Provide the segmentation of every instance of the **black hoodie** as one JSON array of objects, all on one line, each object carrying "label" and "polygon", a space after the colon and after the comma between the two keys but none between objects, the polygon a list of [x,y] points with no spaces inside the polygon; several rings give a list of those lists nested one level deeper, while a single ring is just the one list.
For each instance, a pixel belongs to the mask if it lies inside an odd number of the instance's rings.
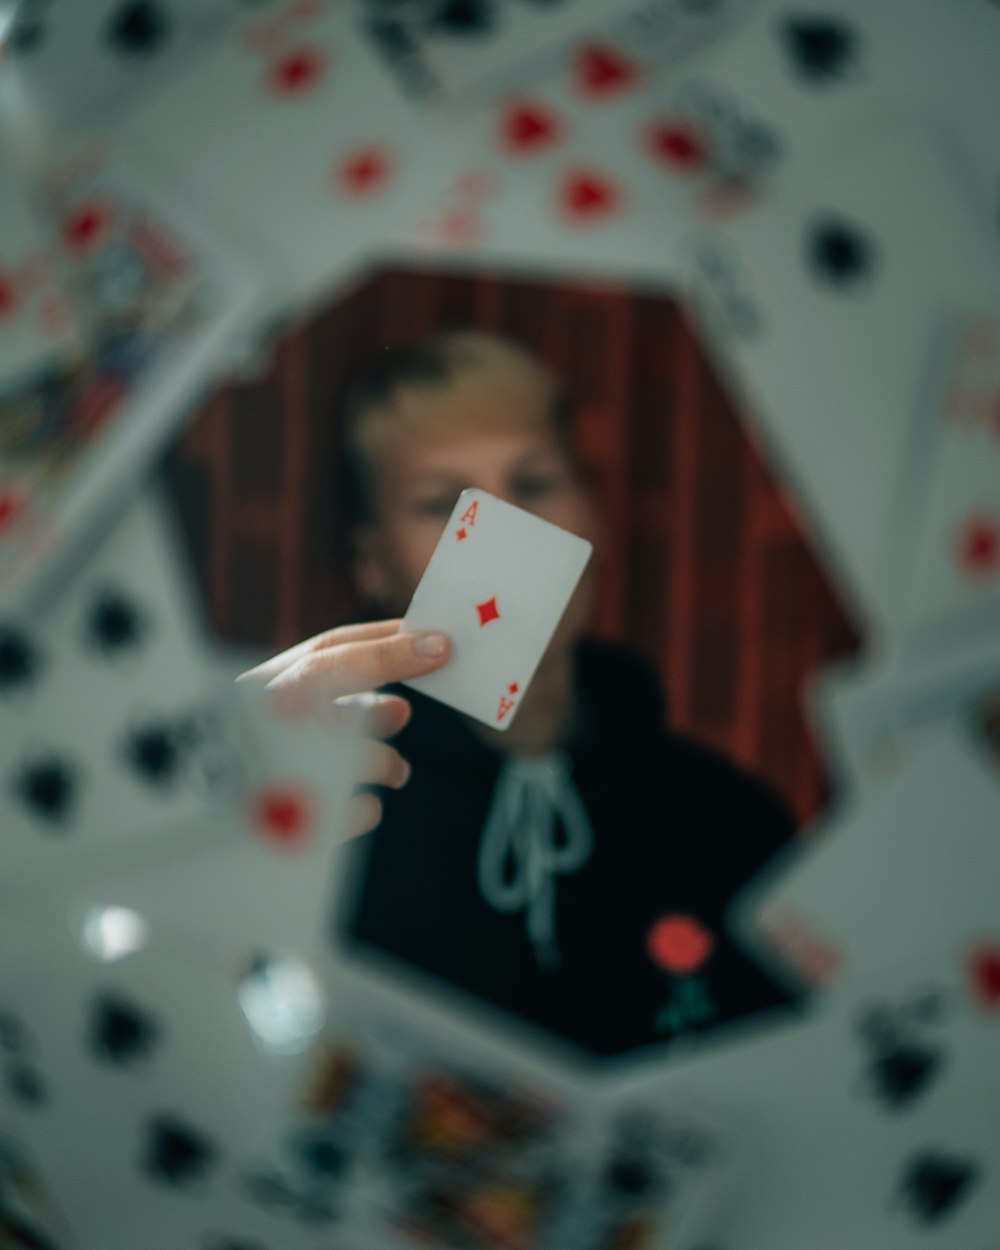
[{"label": "black hoodie", "polygon": [[[345,895],[340,931],[360,955],[376,947],[383,964],[387,955],[602,1056],[618,1054],[688,1031],[700,1031],[787,1001],[787,996],[730,941],[723,930],[723,914],[734,894],[795,832],[791,816],[768,788],[713,751],[663,729],[664,706],[654,674],[629,652],[588,642],[576,650],[576,676],[584,715],[567,755],[594,834],[592,855],[582,867],[558,877],[554,898],[560,962],[550,969],[539,965],[522,912],[498,912],[483,898],[476,875],[480,838],[504,757],[473,732],[462,717],[433,700],[400,688],[413,705],[413,717],[396,742],[414,770],[404,790],[384,793],[384,820],[353,850],[355,888]],[[680,933],[700,932],[712,950],[697,968],[674,967],[666,918],[680,918]],[[658,921],[666,944],[652,954],[648,939]],[[683,1025],[684,1002],[709,1005]]]}]

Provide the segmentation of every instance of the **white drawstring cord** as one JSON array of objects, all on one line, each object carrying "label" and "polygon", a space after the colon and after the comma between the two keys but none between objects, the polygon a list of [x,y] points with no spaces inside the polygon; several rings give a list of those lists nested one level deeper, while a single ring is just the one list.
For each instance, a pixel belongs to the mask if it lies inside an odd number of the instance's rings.
[{"label": "white drawstring cord", "polygon": [[[556,942],[555,899],[555,874],[574,872],[586,863],[593,850],[593,836],[586,810],[570,778],[570,761],[564,754],[545,757],[510,757],[501,769],[481,838],[477,868],[479,888],[485,900],[496,910],[506,912],[527,909],[526,926],[540,968],[554,969],[561,959]],[[555,846],[556,818],[561,819],[565,835],[564,846]],[[505,875],[504,868],[508,855],[514,859],[514,871]]]}]

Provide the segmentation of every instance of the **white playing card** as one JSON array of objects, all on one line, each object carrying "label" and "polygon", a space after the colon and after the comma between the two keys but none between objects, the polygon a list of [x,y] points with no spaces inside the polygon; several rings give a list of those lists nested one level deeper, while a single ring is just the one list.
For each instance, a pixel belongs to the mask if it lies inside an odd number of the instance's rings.
[{"label": "white playing card", "polygon": [[126,907],[140,915],[155,940],[165,947],[202,950],[231,966],[254,951],[310,951],[326,931],[333,881],[334,864],[347,831],[352,796],[361,771],[364,744],[360,736],[361,717],[345,715],[336,729],[311,715],[287,713],[273,694],[241,683],[234,692],[233,720],[237,720],[247,762],[239,799],[223,830],[207,842],[204,829],[195,826],[163,848],[149,850],[126,865],[104,864],[99,874],[74,883],[69,910],[75,924],[102,907]]},{"label": "white playing card", "polygon": [[986,744],[972,741],[964,727],[945,723],[912,747],[896,775],[825,820],[808,843],[769,867],[733,904],[732,919],[735,930],[777,970],[840,993],[864,974],[905,960],[912,951],[949,949],[973,941],[995,926],[997,913],[995,883],[1000,872],[1000,842],[995,835],[1000,812],[1000,771]]},{"label": "white playing card", "polygon": [[[988,968],[982,952],[971,957],[980,974],[970,982],[968,951],[909,958],[853,986],[848,994],[817,1012],[810,1021],[698,1057],[674,1071],[663,1097],[704,1099],[724,1122],[746,1134],[752,1144],[730,1186],[714,1198],[710,1219],[698,1243],[740,1250],[795,1250],[805,1244],[824,1250],[846,1245],[911,1250],[929,1245],[952,1247],[989,1243],[1000,1193],[997,1121],[1000,1093],[994,1058],[1000,1015],[996,1009],[996,946]],[[987,981],[993,990],[984,998],[982,988]]]},{"label": "white playing card", "polygon": [[781,156],[780,128],[759,124],[751,100],[738,100],[721,85],[662,67],[655,44],[624,35],[617,22],[561,47],[545,74],[514,90],[495,91],[486,106],[454,130],[459,170],[441,194],[417,214],[401,239],[403,248],[571,273],[600,272],[641,283],[678,279],[683,234],[697,221],[745,210],[762,192]]},{"label": "white playing card", "polygon": [[869,118],[826,137],[821,156],[784,165],[768,203],[691,240],[692,290],[704,327],[747,402],[830,557],[832,567],[866,619],[884,626],[893,616],[883,572],[897,477],[926,375],[926,359],[939,311],[960,299],[990,306],[982,232],[964,197],[946,152],[918,127]]},{"label": "white playing card", "polygon": [[45,162],[45,175],[37,190],[37,210],[52,222],[81,324],[80,349],[72,360],[0,398],[0,595],[7,600],[45,595],[68,576],[95,523],[106,519],[227,361],[225,352],[245,334],[256,291],[251,271],[191,203],[180,205],[144,163],[120,144],[114,158],[86,144]]},{"label": "white playing card", "polygon": [[[607,21],[607,6],[599,0],[562,0],[558,5],[531,5],[512,0],[489,3],[484,0],[456,4],[441,0],[405,10],[384,1],[359,5],[368,39],[406,94],[419,101],[441,104],[456,115],[481,106],[500,91],[535,83],[553,75],[567,41],[597,23],[621,44],[642,49],[661,63],[673,60],[730,27],[740,7],[731,0],[693,6],[680,0],[639,0],[619,5],[613,21]],[[604,66],[607,82],[614,71],[609,60]]]},{"label": "white playing card", "polygon": [[463,490],[407,610],[401,629],[444,632],[452,642],[452,657],[440,671],[404,683],[500,731],[508,728],[592,552],[592,544],[479,489]]},{"label": "white playing card", "polygon": [[224,1232],[250,1231],[290,1247],[315,1247],[316,1223],[276,1219],[251,1198],[243,1160],[282,1129],[294,1096],[299,1057],[275,1052],[254,1032],[240,1008],[237,968],[225,969],[209,960],[177,960],[149,948],[107,964],[93,959],[49,913],[24,921],[7,911],[3,918],[0,958],[0,1017],[4,1024],[0,1061],[4,1128],[29,1145],[72,1236],[70,1245],[121,1250],[138,1241],[154,1250],[178,1246],[222,1246]]},{"label": "white playing card", "polygon": [[358,28],[353,7],[328,0],[290,1],[246,17],[220,43],[130,112],[121,129],[203,201],[270,266],[267,316],[276,317],[326,295],[335,285],[354,278],[403,215],[445,177],[449,164],[448,144],[408,103],[373,55]]},{"label": "white playing card", "polygon": [[937,646],[918,656],[911,652],[905,660],[893,653],[876,661],[835,666],[820,673],[808,695],[822,740],[827,766],[851,789],[864,790],[897,774],[916,745],[928,734],[933,734],[943,721],[966,729],[984,715],[982,710],[1000,688],[1000,651],[994,638],[984,636],[975,644]]},{"label": "white playing card", "polygon": [[22,612],[5,614],[0,623],[0,725],[4,871],[0,897],[49,891],[57,879],[75,880],[85,864],[117,851],[148,849],[194,822],[203,828],[230,811],[242,785],[242,756],[224,709],[194,608],[192,591],[165,512],[153,494],[135,499],[39,620]]}]

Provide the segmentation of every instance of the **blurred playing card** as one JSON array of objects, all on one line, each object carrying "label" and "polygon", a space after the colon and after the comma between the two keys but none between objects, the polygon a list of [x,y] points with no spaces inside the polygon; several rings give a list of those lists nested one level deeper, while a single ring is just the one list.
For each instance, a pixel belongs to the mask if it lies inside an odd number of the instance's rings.
[{"label": "blurred playing card", "polygon": [[85,865],[121,853],[143,853],[194,823],[208,829],[233,807],[243,781],[243,762],[193,608],[193,596],[167,517],[154,494],[135,499],[42,617],[9,612],[0,619],[0,729],[5,870],[0,895],[17,898],[27,892],[48,892],[58,880],[75,882]]},{"label": "blurred playing card", "polygon": [[447,666],[435,673],[403,683],[498,729],[507,730],[592,552],[590,543],[478,489],[463,490],[407,610],[402,629],[446,632],[452,643],[452,653]]},{"label": "blurred playing card", "polygon": [[144,164],[123,151],[112,161],[93,148],[80,148],[50,169],[38,193],[38,211],[54,224],[81,328],[80,351],[0,395],[0,596],[39,594],[59,583],[97,522],[104,520],[226,362],[226,351],[242,333],[255,295],[252,275],[191,205],[180,208]]},{"label": "blurred playing card", "polygon": [[277,317],[327,294],[331,288],[354,277],[403,216],[444,178],[449,165],[448,145],[400,94],[361,36],[352,7],[327,0],[290,1],[247,16],[214,47],[131,111],[122,129],[152,157],[171,170],[177,184],[193,189],[269,267],[267,317]]},{"label": "blurred playing card", "polygon": [[737,932],[780,973],[842,993],[867,973],[904,961],[912,952],[949,950],[975,941],[994,930],[997,916],[994,884],[1000,869],[1000,843],[995,836],[1000,809],[1000,773],[985,741],[975,742],[964,727],[944,722],[912,748],[896,774],[876,789],[868,790],[825,820],[809,841],[770,866],[736,901],[732,916]]},{"label": "blurred playing card", "polygon": [[343,726],[336,730],[310,715],[284,709],[273,693],[242,685],[236,687],[230,717],[239,734],[244,770],[239,796],[226,817],[224,831],[207,843],[202,829],[193,824],[184,836],[121,867],[108,862],[96,876],[74,883],[71,914],[79,918],[105,907],[125,907],[139,914],[156,939],[169,948],[180,946],[214,952],[231,964],[255,951],[309,951],[325,932],[334,862],[349,826],[350,806],[364,753],[359,721],[345,713]]},{"label": "blurred playing card", "polygon": [[884,571],[899,476],[926,373],[925,362],[939,310],[960,298],[990,306],[982,233],[944,152],[918,127],[871,121],[860,138],[856,127],[826,137],[823,155],[785,166],[769,202],[691,240],[692,292],[706,331],[760,423],[773,455],[787,470],[794,491],[830,554],[832,565],[868,620],[884,624],[893,614]]}]

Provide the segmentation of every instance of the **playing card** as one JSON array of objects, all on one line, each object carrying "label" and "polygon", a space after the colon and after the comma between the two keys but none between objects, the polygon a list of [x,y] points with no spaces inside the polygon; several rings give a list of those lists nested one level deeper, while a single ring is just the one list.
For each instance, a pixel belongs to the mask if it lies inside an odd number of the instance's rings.
[{"label": "playing card", "polygon": [[731,916],[734,928],[762,957],[770,957],[776,971],[840,993],[865,973],[903,962],[913,950],[942,950],[973,942],[995,926],[997,911],[994,885],[1000,866],[1000,845],[995,837],[1000,801],[1000,774],[989,738],[976,742],[963,727],[944,722],[913,746],[895,775],[825,819],[805,844],[775,861],[736,899]]},{"label": "playing card", "polygon": [[350,805],[363,757],[360,720],[345,713],[338,728],[297,710],[286,710],[275,694],[242,684],[236,687],[230,720],[238,726],[244,768],[239,795],[222,827],[214,825],[215,838],[207,842],[204,829],[193,825],[182,838],[137,857],[124,867],[106,863],[92,879],[74,882],[69,915],[78,925],[103,908],[126,907],[141,916],[153,939],[168,948],[197,949],[232,964],[256,951],[310,951],[325,932],[334,863],[348,827]]},{"label": "playing card", "polygon": [[984,280],[984,239],[945,153],[919,127],[870,119],[860,133],[857,125],[826,137],[822,156],[783,165],[780,182],[766,204],[691,240],[691,286],[695,308],[724,368],[761,426],[766,445],[781,468],[844,587],[866,619],[885,626],[893,617],[891,597],[883,573],[897,479],[926,377],[926,361],[940,309],[961,300],[989,308],[994,295]]},{"label": "playing card", "polygon": [[512,722],[538,664],[589,559],[592,544],[479,489],[463,490],[405,614],[403,630],[444,632],[452,642],[452,654],[446,666],[435,673],[404,683],[497,729],[506,730]]},{"label": "playing card", "polygon": [[93,957],[50,912],[27,923],[4,912],[0,980],[0,1092],[5,1132],[24,1143],[51,1186],[52,1199],[72,1236],[67,1245],[124,1248],[139,1241],[155,1250],[177,1245],[222,1246],[223,1233],[266,1236],[292,1246],[315,1246],[316,1226],[274,1221],[246,1198],[241,1161],[248,1151],[280,1130],[293,1096],[297,1060],[269,1047],[241,1011],[236,971],[205,960],[176,961],[148,948],[107,963]]},{"label": "playing card", "polygon": [[982,636],[977,643],[935,647],[920,656],[889,654],[874,662],[850,663],[822,671],[813,682],[808,697],[823,744],[826,764],[844,786],[858,791],[880,784],[899,771],[916,745],[946,722],[978,736],[977,726],[987,726],[987,710],[1000,687],[1000,653],[993,637]]},{"label": "playing card", "polygon": [[6,599],[44,596],[66,578],[95,523],[106,519],[226,361],[226,350],[243,335],[254,298],[253,276],[192,205],[179,207],[144,163],[121,147],[113,159],[91,146],[79,146],[49,164],[36,192],[36,211],[53,224],[81,329],[78,352],[0,396],[0,595]]},{"label": "playing card", "polygon": [[694,1059],[674,1072],[661,1097],[705,1099],[726,1126],[747,1136],[753,1147],[740,1155],[730,1186],[717,1194],[699,1244],[742,1250],[794,1250],[804,1244],[827,1250],[845,1245],[889,1247],[900,1250],[932,1244],[951,1247],[984,1244],[992,1234],[1000,1192],[997,1117],[1000,1095],[993,1058],[998,1024],[995,940],[909,958],[857,983],[835,1003],[820,1004],[812,1019]]},{"label": "playing card", "polygon": [[82,344],[82,329],[67,288],[66,275],[61,270],[54,228],[41,219],[32,201],[30,187],[5,144],[0,146],[0,197],[4,206],[4,228],[0,246],[0,405],[8,395],[46,371],[75,356]]},{"label": "playing card", "polygon": [[[729,27],[738,9],[730,0],[709,5],[689,5],[677,0],[621,4],[611,24],[601,0],[558,0],[557,4],[538,5],[519,0],[462,0],[431,0],[404,8],[387,0],[358,0],[362,23],[373,47],[407,94],[418,101],[440,104],[458,113],[479,107],[497,92],[548,78],[562,57],[565,43],[596,23],[609,31],[615,40],[627,46],[642,47],[660,63],[672,60]],[[593,67],[594,81],[610,86],[617,71],[612,55]]]},{"label": "playing card", "polygon": [[130,850],[141,853],[193,824],[204,831],[232,808],[243,780],[243,756],[219,692],[193,605],[193,593],[168,520],[153,493],[136,498],[42,616],[11,612],[0,618],[0,742],[4,871],[0,897],[50,890],[58,879],[74,881],[86,864]]},{"label": "playing card", "polygon": [[30,0],[20,5],[5,38],[5,72],[16,77],[22,95],[47,129],[70,129],[108,125],[139,95],[174,71],[230,24],[240,9],[235,0],[205,6],[196,0],[95,0],[85,5],[52,5],[43,0]]},{"label": "playing card", "polygon": [[1000,407],[1000,317],[981,314],[961,317],[949,336],[951,363],[946,385],[932,414],[924,454],[931,461],[924,490],[913,490],[919,500],[910,510],[913,535],[906,581],[900,588],[899,623],[901,648],[959,643],[955,630],[992,632],[1000,599],[1000,443],[996,434],[997,412]]},{"label": "playing card", "polygon": [[448,169],[448,145],[413,110],[375,58],[357,27],[353,7],[326,0],[290,1],[259,13],[250,13],[214,47],[131,111],[121,129],[174,175],[177,184],[194,191],[269,267],[267,318],[273,318],[328,294],[332,287],[354,277],[412,204],[422,202]]},{"label": "playing card", "polygon": [[781,127],[759,123],[752,98],[739,99],[722,84],[661,65],[654,42],[625,37],[617,23],[561,47],[545,76],[537,76],[518,89],[495,92],[484,107],[454,129],[458,171],[444,191],[418,213],[400,238],[403,249],[548,270],[605,273],[645,285],[657,280],[677,280],[683,235],[694,223],[742,212],[763,194],[782,155]]}]

